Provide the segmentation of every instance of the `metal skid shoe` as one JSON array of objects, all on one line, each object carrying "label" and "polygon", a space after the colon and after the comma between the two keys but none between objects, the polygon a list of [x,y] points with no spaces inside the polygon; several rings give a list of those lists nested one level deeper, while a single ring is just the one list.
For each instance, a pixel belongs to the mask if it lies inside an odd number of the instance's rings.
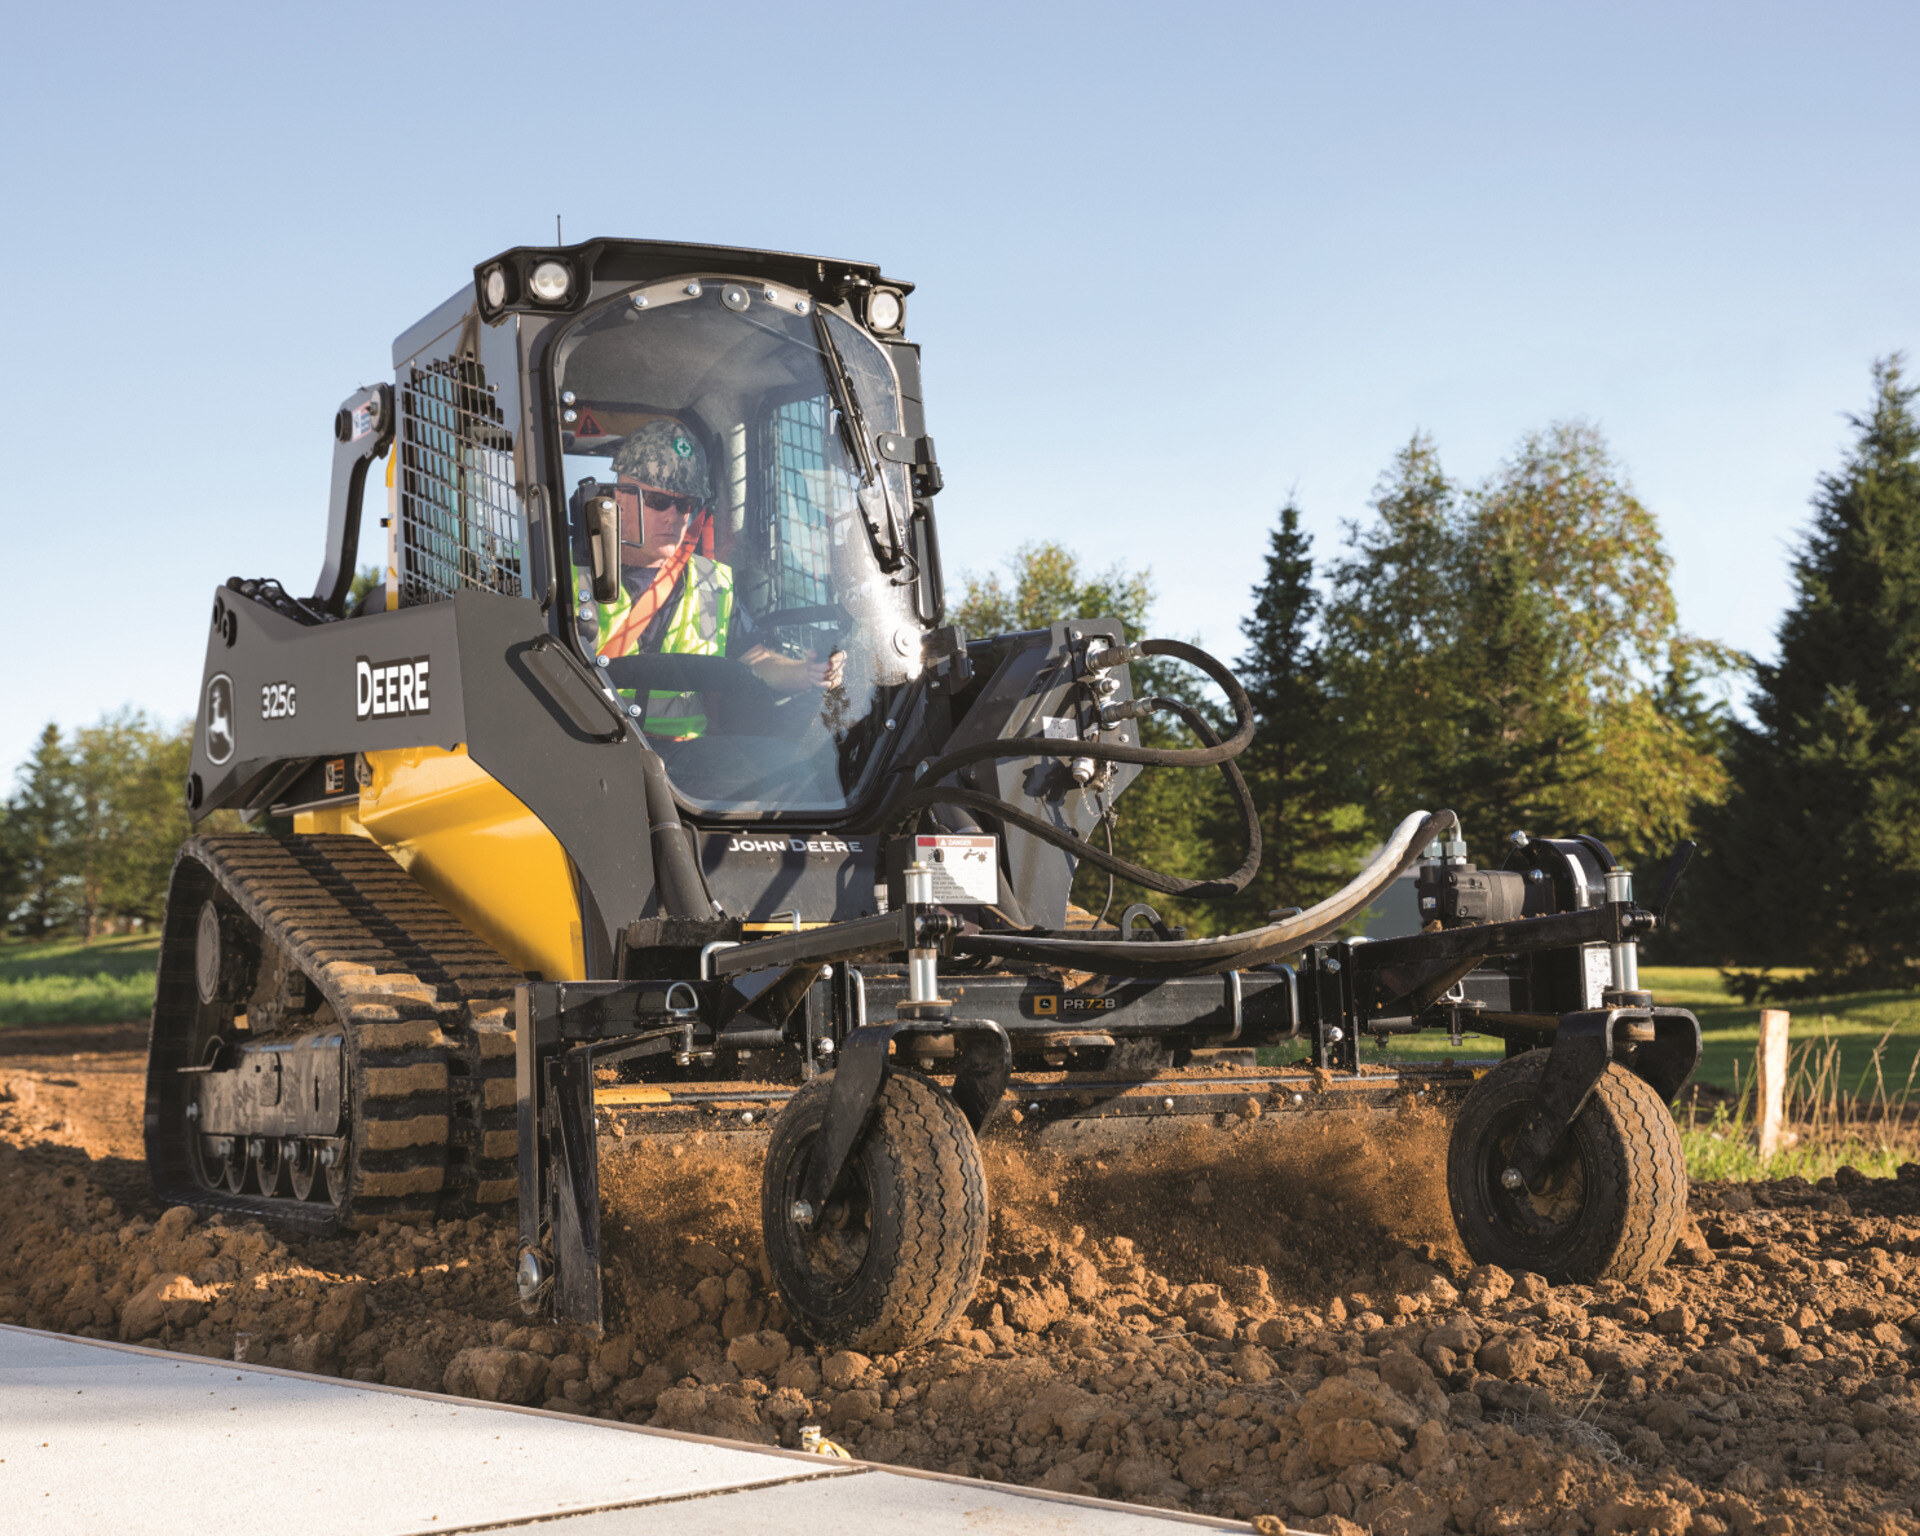
[{"label": "metal skid shoe", "polygon": [[[791,1315],[816,1342],[874,1352],[895,1350],[943,1335],[971,1300],[985,1257],[988,1234],[987,1184],[976,1138],[999,1108],[1011,1073],[1011,1042],[998,1021],[954,1018],[951,1003],[938,996],[936,936],[943,914],[932,913],[932,870],[917,863],[906,870],[906,895],[919,947],[909,948],[909,991],[892,1021],[853,1028],[842,1041],[834,1071],[801,1087],[774,1124],[761,1182],[763,1237],[776,1286]],[[955,1044],[955,1073],[951,1094],[893,1062],[893,1041],[911,1035],[949,1035]]]},{"label": "metal skid shoe", "polygon": [[[1449,1145],[1448,1189],[1456,1225],[1472,1258],[1554,1281],[1644,1280],[1669,1254],[1685,1220],[1687,1181],[1679,1131],[1668,1108],[1697,1067],[1702,1048],[1700,1025],[1688,1010],[1653,1006],[1650,994],[1639,989],[1636,942],[1625,938],[1612,944],[1612,977],[1601,1007],[1562,1015],[1549,1047],[1512,1055],[1484,1075],[1462,1104]],[[1606,874],[1609,901],[1631,901],[1630,875],[1617,869]]]}]

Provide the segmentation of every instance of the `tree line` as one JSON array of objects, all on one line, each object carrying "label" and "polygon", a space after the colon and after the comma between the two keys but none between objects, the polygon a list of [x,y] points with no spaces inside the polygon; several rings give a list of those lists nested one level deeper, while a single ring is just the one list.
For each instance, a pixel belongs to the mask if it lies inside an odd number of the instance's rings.
[{"label": "tree line", "polygon": [[[1845,462],[1816,487],[1813,519],[1794,558],[1795,598],[1779,630],[1780,659],[1764,666],[1682,628],[1659,523],[1594,425],[1572,420],[1526,435],[1491,476],[1469,483],[1447,473],[1433,439],[1417,433],[1399,450],[1331,556],[1316,556],[1295,501],[1279,509],[1233,662],[1255,705],[1256,736],[1240,761],[1259,807],[1266,852],[1259,875],[1237,901],[1198,903],[1121,886],[1116,900],[1148,900],[1162,915],[1202,932],[1256,924],[1277,908],[1308,905],[1337,888],[1410,809],[1457,810],[1476,863],[1499,865],[1512,832],[1597,835],[1649,890],[1680,838],[1696,838],[1704,850],[1653,956],[1732,968],[1747,993],[1792,990],[1765,970],[1808,968],[1806,987],[1920,985],[1920,427],[1899,357],[1876,365],[1871,409],[1855,418]],[[1016,554],[1009,576],[970,577],[956,617],[973,634],[1107,612],[1150,634],[1151,580],[1122,566],[1092,575],[1061,545],[1034,544]],[[1223,781],[1210,771],[1148,773],[1116,806],[1118,851],[1155,868],[1195,875],[1229,867],[1236,824]],[[1083,869],[1075,899],[1099,911],[1107,877]],[[1158,739],[1175,744],[1183,732],[1158,724]],[[1744,680],[1746,716],[1730,704]]]},{"label": "tree line", "polygon": [[[1259,875],[1237,899],[1202,902],[1144,892],[1083,867],[1075,899],[1097,913],[1139,899],[1199,933],[1256,925],[1277,908],[1307,905],[1336,889],[1409,810],[1457,810],[1476,863],[1498,865],[1511,832],[1598,835],[1648,888],[1682,836],[1703,848],[1653,956],[1726,966],[1750,995],[1793,990],[1768,970],[1806,969],[1805,988],[1920,985],[1920,395],[1897,356],[1881,361],[1839,467],[1821,478],[1792,564],[1794,595],[1766,665],[1686,632],[1679,620],[1660,526],[1595,426],[1572,420],[1524,436],[1493,474],[1472,483],[1448,473],[1432,438],[1416,433],[1395,455],[1335,551],[1316,554],[1295,501],[1279,508],[1232,661],[1254,704],[1255,739],[1239,760],[1257,804],[1265,851]],[[0,918],[13,933],[98,935],[156,921],[187,820],[181,801],[191,735],[128,709],[67,734],[49,724],[0,809]],[[1115,615],[1134,637],[1153,633],[1151,573],[1121,565],[1093,573],[1059,543],[1023,547],[1007,573],[968,577],[954,619],[972,635],[1038,628],[1064,618]],[[1222,778],[1210,769],[1147,771],[1113,807],[1115,850],[1152,868],[1199,877],[1231,867],[1238,827]],[[1186,668],[1158,659],[1136,664],[1135,691],[1180,697],[1225,727],[1220,704]],[[1158,714],[1141,723],[1146,744],[1192,744],[1183,727]],[[1745,712],[1729,707],[1744,682]]]},{"label": "tree line", "polygon": [[17,774],[14,790],[0,806],[0,916],[9,932],[28,937],[68,934],[90,939],[156,922],[161,915],[173,858],[190,831],[181,791],[187,775],[191,744],[191,726],[167,727],[130,708],[68,733],[49,723]]}]

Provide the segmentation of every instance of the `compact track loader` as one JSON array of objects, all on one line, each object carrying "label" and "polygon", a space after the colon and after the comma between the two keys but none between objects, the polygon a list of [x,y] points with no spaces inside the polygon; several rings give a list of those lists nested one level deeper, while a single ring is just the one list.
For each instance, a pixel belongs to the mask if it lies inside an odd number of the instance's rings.
[{"label": "compact track loader", "polygon": [[[1635,954],[1686,862],[1682,848],[1650,910],[1597,841],[1517,837],[1500,871],[1473,867],[1451,812],[1412,813],[1343,891],[1249,931],[1196,940],[1135,905],[1113,927],[1070,920],[1069,886],[1083,863],[1161,891],[1216,897],[1241,890],[1259,863],[1258,816],[1233,760],[1254,729],[1247,694],[1215,658],[1094,615],[1026,633],[968,637],[946,621],[934,503],[941,485],[901,283],[864,264],[756,251],[612,239],[503,253],[393,346],[394,375],[339,408],[324,568],[312,595],[236,577],[215,591],[187,800],[195,819],[228,807],[262,830],[190,840],[172,875],[152,1032],[144,1134],[161,1198],[313,1233],[519,1207],[518,1290],[527,1308],[601,1325],[599,1131],[616,1116],[634,1130],[729,1129],[764,1145],[763,1230],[771,1270],[794,1319],[818,1341],[887,1350],[939,1335],[967,1304],[985,1256],[988,1196],[976,1138],[997,1119],[1063,1138],[1257,1109],[1277,1131],[1326,1110],[1457,1100],[1448,1182],[1463,1241],[1478,1258],[1557,1277],[1641,1276],[1667,1254],[1683,1215],[1684,1171],[1668,1107],[1699,1059],[1698,1023],[1639,989]],[[1240,806],[1247,848],[1230,876],[1184,881],[1118,859],[1096,834],[1135,775],[1159,767],[1217,768]],[[1505,1037],[1502,1063],[1389,1068],[1361,1064],[1360,1039],[1435,1029]],[[1235,724],[1223,737],[1182,701],[1135,694],[1136,663],[1151,656],[1193,665],[1225,691]],[[385,460],[386,580],[358,596],[351,582],[369,470]],[[1341,935],[1413,869],[1419,931],[1371,942]],[[1148,747],[1137,722],[1158,709],[1183,718],[1198,746]]]}]

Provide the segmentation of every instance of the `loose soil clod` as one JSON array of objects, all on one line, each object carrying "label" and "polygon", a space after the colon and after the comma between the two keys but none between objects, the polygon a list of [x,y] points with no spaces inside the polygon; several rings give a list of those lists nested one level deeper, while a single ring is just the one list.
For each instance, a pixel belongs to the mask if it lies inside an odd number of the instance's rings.
[{"label": "loose soil clod", "polygon": [[0,1320],[376,1381],[791,1446],[813,1421],[860,1457],[1335,1532],[1708,1536],[1920,1532],[1920,1165],[1894,1178],[1698,1188],[1680,1250],[1644,1288],[1558,1286],[1467,1264],[1445,1211],[1443,1122],[1423,1111],[1376,1122],[1296,1122],[1287,1138],[1260,1118],[1175,1133],[1130,1151],[1058,1153],[1017,1130],[985,1144],[995,1218],[987,1270],[968,1313],[946,1341],[895,1357],[816,1351],[790,1332],[757,1244],[757,1150],[735,1138],[606,1144],[609,1337],[527,1323],[511,1296],[513,1227],[492,1219],[307,1242],[155,1208],[139,1157],[140,1058],[123,1045],[93,1054],[0,1057]]}]

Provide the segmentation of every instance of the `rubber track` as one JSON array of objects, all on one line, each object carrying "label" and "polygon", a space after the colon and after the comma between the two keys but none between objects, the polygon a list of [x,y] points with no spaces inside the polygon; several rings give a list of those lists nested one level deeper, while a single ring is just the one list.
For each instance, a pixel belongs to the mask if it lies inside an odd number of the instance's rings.
[{"label": "rubber track", "polygon": [[148,1116],[149,1153],[161,1195],[307,1227],[370,1226],[384,1220],[415,1222],[467,1214],[516,1194],[511,996],[524,977],[434,900],[379,846],[355,836],[193,838],[180,853],[169,910],[155,1014],[148,1099],[155,1100],[153,1072],[165,1070],[169,1043],[190,1033],[194,1003],[191,936],[201,899],[216,884],[262,931],[285,948],[326,999],[345,1030],[353,1121],[349,1197],[337,1212],[325,1205],[165,1187],[180,1159],[154,1155],[167,1117]]},{"label": "rubber track", "polygon": [[890,1073],[879,1097],[871,1138],[875,1156],[891,1162],[894,1188],[912,1192],[902,1203],[900,1248],[882,1309],[856,1347],[887,1352],[942,1336],[971,1301],[984,1262],[989,1226],[985,1175],[973,1132],[959,1106],[932,1085],[909,1073]]}]

